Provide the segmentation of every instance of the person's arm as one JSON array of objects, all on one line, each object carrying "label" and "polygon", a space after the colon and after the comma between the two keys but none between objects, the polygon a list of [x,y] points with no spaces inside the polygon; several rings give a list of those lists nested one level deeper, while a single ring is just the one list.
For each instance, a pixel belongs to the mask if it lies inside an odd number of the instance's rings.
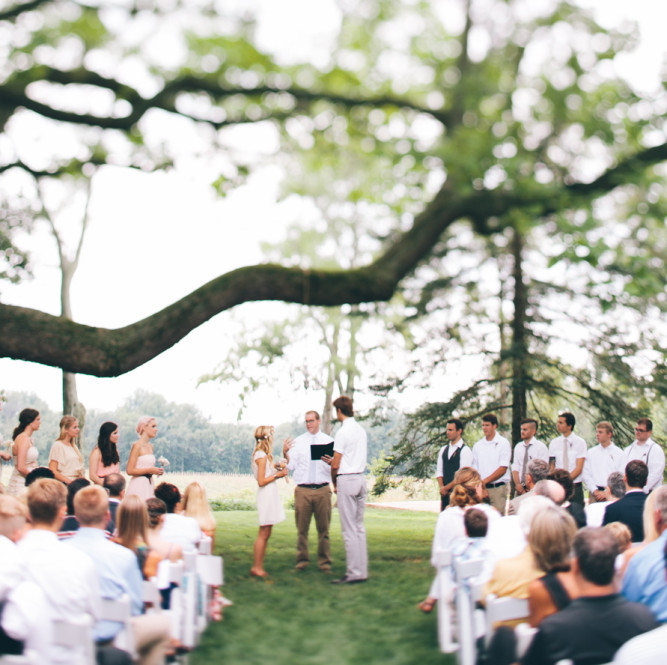
[{"label": "person's arm", "polygon": [[648,453],[647,464],[649,470],[647,482],[644,488],[645,491],[649,491],[662,483],[665,465],[665,456],[661,447],[656,443],[654,443]]},{"label": "person's arm", "polygon": [[98,485],[103,485],[103,479],[97,475],[97,470],[99,463],[101,455],[100,449],[96,446],[92,451],[89,457],[89,474],[90,480],[94,483]]},{"label": "person's arm", "polygon": [[152,475],[164,475],[164,469],[159,467],[137,467],[137,460],[139,456],[140,441],[138,441],[133,444],[128,460],[126,468],[126,473],[131,476],[139,477],[143,476],[148,477]]},{"label": "person's arm", "polygon": [[30,444],[27,435],[22,433],[17,438],[15,442],[17,454],[17,462],[16,466],[17,470],[21,476],[25,477],[30,472],[26,464],[27,454]]},{"label": "person's arm", "polygon": [[266,476],[267,457],[260,457],[255,460],[258,469],[257,480],[259,486],[263,487],[275,481],[279,478],[286,476],[288,472],[286,468],[277,472],[270,476]]},{"label": "person's arm", "polygon": [[493,472],[488,476],[482,480],[484,485],[494,482],[502,477],[506,473],[508,466],[500,466]]},{"label": "person's arm", "polygon": [[585,457],[580,457],[576,459],[576,465],[574,469],[570,474],[572,481],[579,477],[582,473],[584,466],[585,461]]},{"label": "person's arm", "polygon": [[337,492],[337,481],[338,473],[340,468],[342,457],[342,453],[335,451],[331,464],[331,472],[332,480],[334,488],[334,492]]},{"label": "person's arm", "polygon": [[525,493],[526,491],[525,487],[520,483],[520,475],[518,471],[512,469],[512,476],[516,492],[516,493],[520,495]]},{"label": "person's arm", "polygon": [[528,587],[529,624],[534,628],[538,627],[545,617],[555,613],[557,609],[543,583],[539,579],[531,582]]}]

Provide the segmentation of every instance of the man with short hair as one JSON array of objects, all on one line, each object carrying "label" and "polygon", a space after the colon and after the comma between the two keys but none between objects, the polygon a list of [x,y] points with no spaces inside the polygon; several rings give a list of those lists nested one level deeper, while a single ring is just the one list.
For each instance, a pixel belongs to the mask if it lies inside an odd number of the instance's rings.
[{"label": "man with short hair", "polygon": [[535,636],[522,660],[522,665],[551,665],[566,659],[578,663],[605,663],[610,662],[619,647],[632,637],[653,629],[657,624],[649,609],[643,605],[630,602],[614,591],[615,562],[620,550],[618,542],[612,533],[602,528],[585,527],[576,534],[574,542],[574,554],[571,567],[580,595],[565,608],[543,619]]},{"label": "man with short hair", "polygon": [[516,514],[521,503],[526,497],[533,496],[535,486],[538,482],[547,478],[548,472],[548,463],[544,460],[540,458],[530,459],[527,465],[525,473],[523,474],[522,493],[517,494],[509,503],[508,514],[512,515]]},{"label": "man with short hair", "polygon": [[623,451],[612,442],[613,426],[608,421],[602,421],[596,425],[596,437],[598,444],[587,451],[582,477],[585,485],[589,492],[589,504],[606,501],[607,499],[605,491],[609,475],[614,472],[623,472],[625,465]]},{"label": "man with short hair", "polygon": [[[136,556],[131,550],[108,540],[105,535],[105,528],[110,516],[107,493],[99,486],[93,485],[80,490],[74,497],[75,514],[80,524],[78,531],[67,542],[91,558],[99,575],[101,597],[116,600],[127,594],[131,600],[132,632],[140,663],[144,665],[158,665],[164,662],[165,652],[169,641],[170,621],[165,614],[143,615],[142,585],[143,580]],[[110,621],[97,621],[94,631],[95,639],[99,645],[109,645],[122,628],[122,624]]]},{"label": "man with short hair", "polygon": [[498,510],[501,514],[505,513],[509,485],[511,476],[509,469],[512,453],[511,446],[508,440],[498,434],[498,417],[491,413],[482,416],[482,427],[484,435],[480,440],[475,443],[472,450],[473,458],[472,466],[478,471],[487,490],[491,505]]},{"label": "man with short hair", "polygon": [[[95,618],[99,615],[100,599],[97,573],[90,557],[66,543],[58,540],[57,533],[65,517],[67,492],[65,485],[55,479],[41,478],[28,487],[27,502],[32,528],[17,544],[20,559],[22,579],[33,582],[40,587],[46,599],[50,622],[58,619],[77,622],[83,617]],[[54,645],[51,654],[51,662],[69,664],[77,660],[71,649]]]},{"label": "man with short hair", "polygon": [[653,515],[654,523],[659,534],[657,540],[647,544],[630,559],[622,583],[622,594],[630,600],[640,602],[648,606],[660,623],[667,623],[667,583],[664,572],[663,563],[664,550],[667,545],[667,485],[662,485],[655,490],[655,509]]},{"label": "man with short hair", "polygon": [[624,497],[627,491],[623,473],[613,472],[608,476],[605,492],[605,501],[598,501],[591,503],[585,507],[587,526],[602,526],[603,521],[606,508],[612,503]]},{"label": "man with short hair", "polygon": [[648,418],[641,418],[637,420],[635,431],[636,438],[634,442],[624,450],[625,455],[624,462],[626,464],[633,460],[642,460],[647,466],[649,471],[647,480],[644,490],[647,494],[657,487],[662,484],[665,466],[665,455],[660,445],[651,438],[653,427],[652,421]]},{"label": "man with short hair", "polygon": [[108,493],[108,498],[109,508],[111,516],[111,520],[115,526],[116,520],[116,515],[118,507],[125,496],[126,481],[122,474],[118,473],[112,473],[104,477],[103,482],[103,487]]},{"label": "man with short hair", "polygon": [[571,500],[583,507],[584,503],[584,497],[582,481],[582,474],[586,457],[587,447],[586,441],[573,432],[576,422],[574,415],[568,411],[559,415],[557,421],[557,430],[560,436],[552,440],[549,446],[549,452],[550,470],[561,469],[568,471],[573,482],[573,494]]},{"label": "man with short hair", "polygon": [[624,497],[606,507],[603,520],[603,525],[618,521],[627,525],[631,532],[633,542],[638,543],[644,540],[643,517],[643,510],[647,496],[643,491],[648,474],[648,466],[640,460],[632,460],[626,466],[624,478],[626,489]]},{"label": "man with short hair", "polygon": [[296,570],[304,570],[309,563],[308,534],[312,517],[314,514],[318,537],[318,567],[324,572],[331,572],[331,558],[329,532],[332,511],[331,498],[331,468],[321,458],[327,454],[326,446],[333,443],[333,438],[320,431],[320,414],[316,411],[312,410],[305,413],[306,432],[294,440],[288,439],[284,442],[283,455],[287,460],[287,467],[292,473],[295,484],[295,518],[297,530],[297,551]]},{"label": "man with short hair", "polygon": [[347,396],[341,396],[333,402],[337,418],[342,424],[335,437],[334,444],[334,454],[331,463],[332,480],[338,496],[338,507],[346,555],[346,573],[340,578],[331,581],[335,584],[347,584],[365,582],[368,578],[368,561],[366,535],[364,523],[364,513],[367,490],[364,472],[367,464],[367,434],[355,420],[352,399]]},{"label": "man with short hair", "polygon": [[473,457],[472,450],[466,445],[462,438],[464,426],[462,421],[457,418],[450,418],[446,424],[446,437],[449,443],[441,447],[437,455],[436,472],[436,479],[438,483],[441,500],[441,511],[445,510],[449,503],[450,494],[453,487],[454,476],[461,467],[473,466]]},{"label": "man with short hair", "polygon": [[548,479],[556,482],[563,487],[565,495],[565,500],[559,505],[564,509],[572,516],[576,523],[578,528],[586,527],[586,518],[583,505],[573,502],[574,487],[571,475],[565,469],[557,468],[549,472]]},{"label": "man with short hair", "polygon": [[[512,478],[515,494],[520,496],[529,491],[526,485],[526,477],[528,466],[531,460],[539,459],[548,464],[549,460],[549,455],[547,446],[536,438],[538,424],[537,420],[530,418],[526,418],[521,421],[520,427],[521,441],[515,445],[514,449],[512,467]],[[535,484],[538,481],[533,478]]]}]

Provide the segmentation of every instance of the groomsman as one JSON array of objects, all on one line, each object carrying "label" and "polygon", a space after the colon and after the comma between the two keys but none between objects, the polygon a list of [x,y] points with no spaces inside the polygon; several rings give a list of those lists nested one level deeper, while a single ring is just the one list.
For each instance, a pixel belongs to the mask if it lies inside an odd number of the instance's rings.
[{"label": "groomsman", "polygon": [[521,421],[520,429],[521,441],[515,445],[512,466],[512,477],[516,495],[522,495],[528,491],[526,484],[526,478],[528,466],[531,460],[540,459],[548,464],[549,460],[549,455],[547,446],[542,442],[536,439],[538,424],[537,420],[531,418],[527,418]]},{"label": "groomsman", "polygon": [[497,433],[498,425],[498,420],[495,414],[487,414],[482,417],[482,426],[484,437],[475,443],[473,447],[473,467],[477,469],[488,492],[491,505],[497,509],[501,514],[505,513],[506,504],[510,480],[510,473],[509,469],[512,453],[511,446],[508,440]]},{"label": "groomsman", "polygon": [[648,478],[644,490],[647,494],[663,483],[663,477],[665,466],[665,456],[661,446],[651,439],[652,431],[652,421],[648,418],[641,418],[637,420],[635,431],[636,439],[629,447],[625,449],[625,464],[633,460],[639,460],[644,462],[648,467]]},{"label": "groomsman", "polygon": [[596,424],[596,438],[599,444],[587,450],[586,459],[582,475],[583,481],[589,492],[589,503],[607,500],[606,491],[608,477],[613,472],[624,473],[625,459],[624,452],[612,442],[613,428],[609,422],[604,421]]},{"label": "groomsman", "polygon": [[587,447],[586,441],[573,432],[576,421],[574,415],[568,411],[558,415],[557,424],[557,430],[560,436],[552,440],[549,446],[550,471],[557,468],[567,469],[574,484],[574,493],[571,500],[583,506],[584,500],[582,481],[582,473],[586,457]]},{"label": "groomsman", "polygon": [[459,468],[473,465],[473,457],[471,449],[466,445],[462,438],[464,425],[460,419],[452,418],[446,422],[446,436],[449,441],[448,445],[442,446],[438,453],[436,467],[436,479],[438,483],[441,497],[441,512],[449,505],[449,498],[453,484],[454,475]]}]

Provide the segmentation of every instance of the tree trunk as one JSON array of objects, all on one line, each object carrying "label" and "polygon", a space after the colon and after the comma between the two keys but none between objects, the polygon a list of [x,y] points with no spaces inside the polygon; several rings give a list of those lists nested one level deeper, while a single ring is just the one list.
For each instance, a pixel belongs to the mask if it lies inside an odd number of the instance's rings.
[{"label": "tree trunk", "polygon": [[524,240],[520,232],[515,228],[513,233],[512,244],[514,288],[514,314],[512,326],[512,364],[513,368],[512,393],[512,442],[520,441],[520,421],[526,417],[527,405],[526,385],[528,354],[526,346],[526,332],[525,328],[527,303],[526,288],[523,279],[523,273],[522,256]]}]

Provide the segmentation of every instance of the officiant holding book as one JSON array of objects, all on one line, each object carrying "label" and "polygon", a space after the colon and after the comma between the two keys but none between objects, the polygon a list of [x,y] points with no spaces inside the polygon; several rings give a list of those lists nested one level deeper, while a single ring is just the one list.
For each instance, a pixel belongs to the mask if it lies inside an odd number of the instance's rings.
[{"label": "officiant holding book", "polygon": [[283,455],[287,460],[287,468],[291,471],[295,486],[295,518],[298,535],[296,568],[301,571],[309,565],[308,534],[312,516],[314,515],[318,536],[318,548],[317,553],[319,569],[327,573],[331,572],[331,560],[329,536],[329,529],[332,511],[331,473],[330,466],[320,459],[324,456],[333,456],[333,438],[320,431],[320,414],[315,411],[309,411],[305,414],[306,432],[295,439],[286,439],[283,446]]}]

